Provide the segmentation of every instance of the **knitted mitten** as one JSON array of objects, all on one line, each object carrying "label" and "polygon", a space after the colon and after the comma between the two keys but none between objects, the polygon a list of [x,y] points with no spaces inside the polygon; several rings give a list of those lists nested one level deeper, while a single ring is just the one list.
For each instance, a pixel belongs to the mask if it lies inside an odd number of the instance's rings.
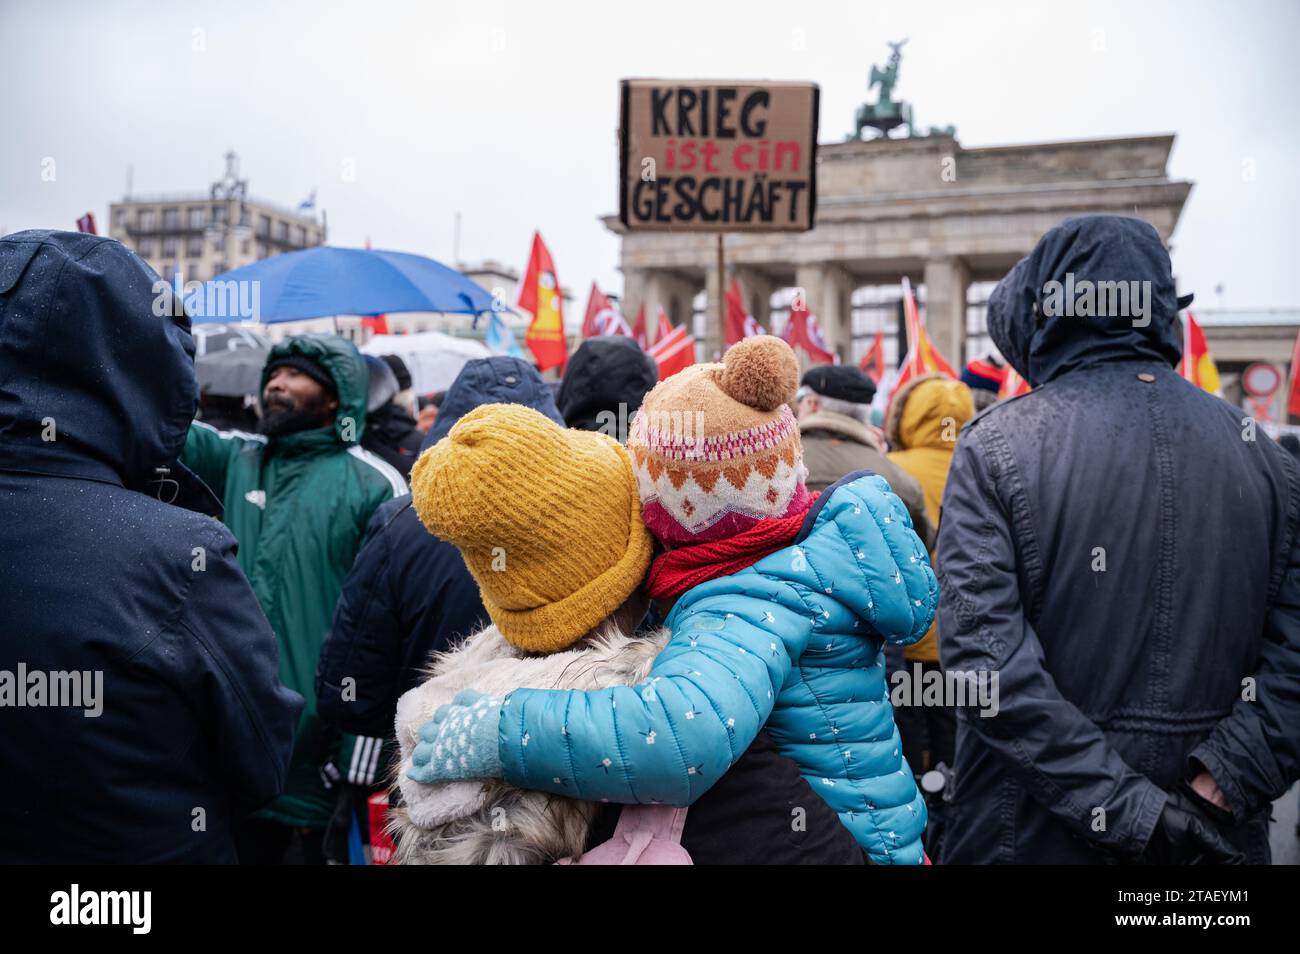
[{"label": "knitted mitten", "polygon": [[410,779],[425,784],[475,778],[501,778],[502,766],[498,749],[498,726],[502,700],[467,688],[457,694],[451,703],[438,708],[431,719],[420,728],[420,740],[412,752],[412,767],[407,774]]}]

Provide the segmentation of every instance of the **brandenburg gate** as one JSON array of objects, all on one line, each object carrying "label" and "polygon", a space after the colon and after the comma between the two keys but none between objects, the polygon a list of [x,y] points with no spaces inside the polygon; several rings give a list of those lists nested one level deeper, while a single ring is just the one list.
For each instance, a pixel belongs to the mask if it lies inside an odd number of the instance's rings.
[{"label": "brandenburg gate", "polygon": [[[724,235],[723,254],[729,275],[739,278],[750,313],[770,331],[774,293],[798,286],[841,360],[853,360],[864,345],[853,348],[852,296],[863,286],[897,286],[904,275],[919,288],[928,330],[939,349],[954,362],[967,360],[968,290],[974,282],[999,280],[1049,228],[1069,216],[1086,213],[1125,214],[1147,219],[1169,243],[1192,184],[1170,178],[1167,169],[1174,134],[965,149],[948,130],[931,130],[931,134],[819,144],[816,172],[818,201],[813,230],[801,233]],[[620,266],[624,276],[623,311],[630,318],[644,304],[652,334],[659,305],[675,324],[691,320],[697,295],[707,294],[705,336],[698,350],[700,360],[711,360],[721,349],[724,287],[720,287],[716,236],[666,232],[625,232],[615,214],[602,218],[607,228],[621,236]]]}]

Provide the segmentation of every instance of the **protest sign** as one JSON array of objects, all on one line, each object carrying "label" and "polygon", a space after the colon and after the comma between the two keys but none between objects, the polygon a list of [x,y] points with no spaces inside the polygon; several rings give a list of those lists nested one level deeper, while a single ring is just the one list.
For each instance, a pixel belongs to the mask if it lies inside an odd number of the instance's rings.
[{"label": "protest sign", "polygon": [[631,230],[759,232],[811,230],[816,200],[815,176],[819,89],[812,83],[767,81],[690,81],[638,79],[621,82],[620,170],[620,220]]}]

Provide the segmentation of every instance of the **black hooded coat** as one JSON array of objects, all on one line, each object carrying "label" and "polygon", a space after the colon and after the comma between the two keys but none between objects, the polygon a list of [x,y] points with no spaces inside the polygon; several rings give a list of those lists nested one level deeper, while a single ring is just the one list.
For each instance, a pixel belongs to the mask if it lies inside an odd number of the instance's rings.
[{"label": "black hooded coat", "polygon": [[[1222,789],[1237,822],[1229,835],[1252,863],[1268,860],[1268,811],[1300,771],[1300,480],[1294,460],[1236,408],[1183,380],[1176,371],[1182,331],[1168,255],[1154,227],[1137,219],[1087,215],[1055,226],[998,285],[989,303],[989,332],[1001,352],[1036,389],[977,414],[959,436],[943,501],[937,559],[941,583],[940,650],[944,669],[995,672],[999,677],[997,715],[970,705],[960,712],[952,806],[942,858],[946,862],[1094,863],[1134,856],[1146,847],[1170,787],[1207,769]],[[1093,288],[1107,304],[1089,308],[1086,282],[1139,282],[1125,307],[1117,286]]]},{"label": "black hooded coat", "polygon": [[[26,230],[0,241],[0,591],[0,863],[233,863],[232,823],[276,797],[284,785],[302,699],[280,683],[276,639],[235,556],[235,537],[215,518],[221,507],[204,485],[177,463],[198,402],[189,319],[173,315],[164,286],[144,263],[115,240],[74,233]],[[37,702],[35,673],[43,674],[46,690]]]}]

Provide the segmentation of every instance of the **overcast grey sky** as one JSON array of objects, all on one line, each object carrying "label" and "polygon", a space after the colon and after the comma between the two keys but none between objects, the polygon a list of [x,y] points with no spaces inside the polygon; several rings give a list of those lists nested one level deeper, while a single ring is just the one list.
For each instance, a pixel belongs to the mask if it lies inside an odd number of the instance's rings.
[{"label": "overcast grey sky", "polygon": [[[972,146],[1176,131],[1170,174],[1196,183],[1174,238],[1174,269],[1203,305],[1217,304],[1216,283],[1228,307],[1300,306],[1300,187],[1297,183],[1300,2],[893,2],[660,2],[635,4],[481,0],[422,3],[73,2],[0,0],[0,58],[7,84],[0,113],[0,230],[70,227],[88,209],[104,222],[109,202],[122,196],[130,165],[136,193],[203,189],[223,172],[222,154],[233,146],[254,194],[292,206],[314,189],[328,215],[332,244],[409,250],[451,260],[454,212],[462,213],[461,259],[495,258],[522,269],[533,228],[541,228],[562,279],[582,301],[592,278],[618,292],[617,243],[596,218],[616,210],[617,79],[627,76],[805,79],[821,84],[821,140],[839,141],[850,127],[871,63],[886,60],[886,40],[908,37],[896,95],[913,102],[920,125],[956,123],[960,142]],[[55,159],[56,180],[42,181],[44,158]]]}]

